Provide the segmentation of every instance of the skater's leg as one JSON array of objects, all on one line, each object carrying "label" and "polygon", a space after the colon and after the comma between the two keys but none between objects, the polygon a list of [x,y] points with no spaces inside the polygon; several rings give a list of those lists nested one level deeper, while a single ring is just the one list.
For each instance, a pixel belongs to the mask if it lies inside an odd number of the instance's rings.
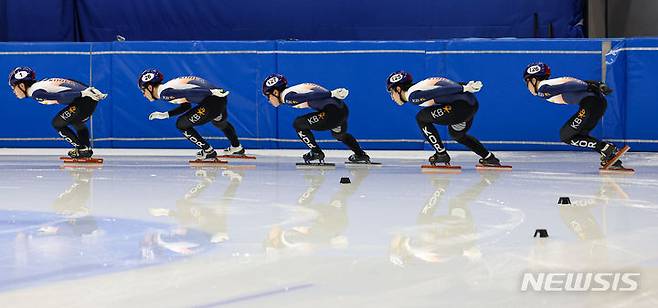
[{"label": "skater's leg", "polygon": [[81,120],[75,119],[71,122],[71,126],[76,129],[78,139],[83,147],[91,148],[90,133],[88,128],[86,124],[89,120],[96,108],[98,103],[90,98],[86,98],[78,105],[80,109],[80,114],[78,118],[82,118]]},{"label": "skater's leg", "polygon": [[417,123],[423,134],[425,138],[435,150],[438,153],[445,153],[446,151],[439,134],[434,125],[434,123],[442,122],[440,118],[444,115],[440,106],[431,106],[423,109],[417,113],[416,118]]},{"label": "skater's leg", "polygon": [[588,148],[600,152],[609,144],[589,135],[590,131],[597,125],[604,113],[607,105],[604,98],[596,97],[588,97],[583,100],[580,105],[579,111],[568,120],[560,130],[560,137],[561,141],[573,146],[584,148]]},{"label": "skater's leg", "polygon": [[358,142],[353,136],[347,132],[348,124],[347,119],[349,114],[345,106],[343,110],[336,111],[341,113],[341,120],[338,126],[331,129],[331,133],[334,138],[343,143],[358,156],[363,156],[367,154],[363,151]]},{"label": "skater's leg", "polygon": [[240,147],[240,143],[237,135],[234,128],[231,124],[231,123],[226,120],[223,120],[219,122],[213,121],[212,123],[213,125],[221,130],[227,138],[229,140],[231,147]]},{"label": "skater's leg", "polygon": [[178,118],[176,122],[176,126],[188,140],[201,149],[206,152],[210,152],[214,150],[210,144],[194,129],[194,126],[202,125],[208,122],[214,118],[213,115],[208,113],[209,110],[203,104],[199,104],[198,106],[189,110]]},{"label": "skater's leg", "polygon": [[459,143],[464,145],[470,149],[482,158],[486,158],[490,153],[481,143],[481,142],[472,136],[467,133],[471,126],[473,121],[473,117],[471,119],[465,122],[450,125],[448,130],[453,139]]},{"label": "skater's leg", "polygon": [[83,142],[81,142],[79,136],[68,126],[74,123],[81,123],[90,116],[94,109],[87,106],[84,105],[91,103],[86,100],[79,98],[67,106],[59,112],[57,114],[52,121],[52,125],[58,133],[66,141],[76,148],[80,148],[84,146]]},{"label": "skater's leg", "polygon": [[77,133],[78,138],[81,144],[81,146],[91,147],[90,136],[89,130],[84,122],[81,122],[77,123],[73,123],[72,125],[75,129]]},{"label": "skater's leg", "polygon": [[327,130],[336,127],[339,123],[340,119],[337,113],[331,111],[338,107],[330,106],[327,109],[307,114],[296,118],[293,123],[293,127],[297,133],[298,137],[307,145],[307,147],[313,151],[321,151],[320,147],[319,147],[311,130]]},{"label": "skater's leg", "polygon": [[234,128],[228,120],[228,116],[226,99],[222,98],[217,98],[217,101],[212,101],[207,105],[212,106],[216,109],[213,113],[214,117],[212,121],[213,125],[222,131],[229,141],[231,146],[235,148],[240,147],[240,143],[237,135]]}]

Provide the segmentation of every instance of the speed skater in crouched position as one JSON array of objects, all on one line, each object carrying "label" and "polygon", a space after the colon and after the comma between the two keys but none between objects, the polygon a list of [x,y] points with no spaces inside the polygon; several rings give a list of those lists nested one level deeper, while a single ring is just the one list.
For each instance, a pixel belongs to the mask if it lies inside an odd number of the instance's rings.
[{"label": "speed skater in crouched position", "polygon": [[16,67],[9,75],[9,84],[17,98],[22,99],[29,97],[44,105],[61,104],[66,106],[52,119],[52,125],[61,137],[75,148],[67,153],[72,158],[90,158],[93,154],[90,139],[90,133],[87,127],[86,123],[94,112],[99,101],[104,99],[108,96],[95,88],[71,79],[61,78],[47,78],[36,82],[36,72],[28,67]]},{"label": "speed skater in crouched position", "polygon": [[291,106],[295,108],[311,108],[317,111],[296,118],[292,124],[299,137],[311,151],[303,155],[303,160],[307,163],[316,160],[323,164],[325,155],[315,140],[312,130],[318,131],[331,130],[332,136],[343,143],[355,153],[347,159],[353,163],[370,163],[370,157],[361,148],[357,140],[347,132],[348,125],[347,121],[349,110],[343,100],[349,95],[347,89],[341,88],[330,91],[316,84],[310,83],[304,83],[289,87],[286,78],[279,74],[272,74],[263,81],[262,92],[273,106],[277,107],[282,104]]},{"label": "speed skater in crouched position", "polygon": [[[166,119],[173,116],[181,115],[176,122],[176,126],[188,140],[201,149],[197,154],[197,159],[204,160],[216,159],[218,155],[214,148],[193,128],[199,126],[210,122],[222,131],[230,142],[230,146],[223,151],[222,155],[242,155],[246,152],[241,145],[234,128],[227,120],[227,97],[230,92],[213,85],[204,79],[194,76],[185,76],[176,78],[163,83],[164,77],[158,69],[147,69],[139,75],[138,85],[143,94],[149,101],[164,100],[180,106],[167,112],[154,112],[149,115],[149,120],[160,119]],[[192,107],[192,103],[196,103],[196,107]]]},{"label": "speed skater in crouched position", "polygon": [[443,77],[431,77],[414,84],[410,73],[403,71],[398,71],[389,75],[387,82],[387,88],[393,101],[401,106],[408,102],[424,108],[416,115],[417,123],[425,138],[436,151],[429,159],[430,164],[435,165],[441,163],[449,165],[450,157],[434,124],[447,125],[450,135],[458,142],[464,145],[480,156],[479,163],[485,167],[502,167],[499,160],[490,152],[475,138],[467,133],[473,123],[474,117],[478,109],[479,104],[474,94],[481,89],[482,83],[478,81],[471,81],[467,84],[463,85]]},{"label": "speed skater in crouched position", "polygon": [[[591,130],[594,129],[606,111],[607,105],[606,95],[613,92],[606,84],[595,81],[585,81],[570,77],[562,77],[549,79],[551,72],[550,67],[543,63],[532,63],[525,68],[523,77],[529,91],[533,95],[543,98],[552,103],[559,104],[578,104],[580,108],[562,127],[560,131],[560,141],[572,146],[589,149],[599,152],[601,156],[601,166],[613,169],[626,169],[618,159],[623,152],[618,153],[618,149],[611,143],[602,141],[590,135]],[[624,147],[624,152],[628,149]]]}]

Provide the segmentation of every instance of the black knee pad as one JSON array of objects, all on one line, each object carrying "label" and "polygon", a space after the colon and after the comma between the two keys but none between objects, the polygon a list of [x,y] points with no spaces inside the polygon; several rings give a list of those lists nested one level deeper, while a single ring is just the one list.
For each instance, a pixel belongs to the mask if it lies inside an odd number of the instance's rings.
[{"label": "black knee pad", "polygon": [[182,131],[184,131],[188,129],[193,127],[193,125],[188,119],[183,116],[182,116],[178,118],[176,122],[176,128]]},{"label": "black knee pad", "polygon": [[71,123],[72,126],[77,130],[86,129],[86,127],[85,123],[81,122],[77,123]]},{"label": "black knee pad", "polygon": [[336,140],[341,141],[345,140],[346,136],[347,138],[347,133],[342,132],[340,133],[336,133],[332,131],[332,135]]},{"label": "black knee pad", "polygon": [[51,126],[57,130],[61,130],[60,129],[65,127],[69,124],[58,115],[52,120],[51,124],[52,122]]},{"label": "black knee pad", "polygon": [[217,122],[213,122],[213,125],[218,128],[218,129],[223,130],[228,126],[228,121],[224,120],[224,121]]},{"label": "black knee pad", "polygon": [[309,129],[309,126],[307,121],[306,118],[302,117],[297,117],[293,122],[293,128],[296,130],[302,130]]},{"label": "black knee pad", "polygon": [[464,131],[458,131],[451,129],[448,130],[448,131],[450,135],[455,141],[460,142],[460,141],[466,134],[466,132]]},{"label": "black knee pad", "polygon": [[578,134],[578,132],[572,129],[570,126],[566,125],[562,127],[560,131],[560,140],[563,142],[568,144],[571,139]]},{"label": "black knee pad", "polygon": [[425,114],[424,110],[422,110],[417,113],[416,118],[417,123],[421,124],[425,124],[429,122],[426,120],[427,116]]}]

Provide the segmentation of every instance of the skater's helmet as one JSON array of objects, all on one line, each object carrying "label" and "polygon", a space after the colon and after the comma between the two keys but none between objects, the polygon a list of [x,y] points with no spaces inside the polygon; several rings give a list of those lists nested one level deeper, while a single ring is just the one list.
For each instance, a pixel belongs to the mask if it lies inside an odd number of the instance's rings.
[{"label": "skater's helmet", "polygon": [[16,84],[25,83],[29,85],[33,84],[36,80],[36,72],[29,67],[15,67],[10,73],[8,79],[9,86],[13,88]]},{"label": "skater's helmet", "polygon": [[262,91],[263,95],[267,96],[273,92],[274,90],[278,90],[280,92],[287,87],[287,81],[286,77],[280,74],[270,74],[264,81],[262,87]]},{"label": "skater's helmet", "polygon": [[394,87],[400,86],[403,88],[408,88],[413,83],[413,79],[411,74],[407,72],[403,71],[398,71],[391,73],[388,77],[386,81],[387,87],[387,91],[391,91],[391,89],[396,88]]},{"label": "skater's helmet", "polygon": [[144,89],[149,85],[157,85],[162,83],[164,79],[164,77],[163,73],[156,69],[145,69],[140,75],[138,81],[138,85],[140,89]]},{"label": "skater's helmet", "polygon": [[527,66],[524,71],[523,77],[526,82],[531,78],[535,78],[538,80],[545,80],[549,78],[551,74],[550,67],[544,63],[539,62],[535,63],[532,63]]}]

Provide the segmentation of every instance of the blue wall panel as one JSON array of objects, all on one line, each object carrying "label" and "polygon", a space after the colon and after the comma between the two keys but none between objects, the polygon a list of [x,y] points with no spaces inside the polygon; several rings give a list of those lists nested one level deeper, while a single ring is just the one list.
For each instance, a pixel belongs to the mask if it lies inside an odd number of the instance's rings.
[{"label": "blue wall panel", "polygon": [[[364,145],[369,148],[390,148],[392,145],[401,149],[420,149],[423,144],[419,142],[408,142],[404,140],[421,140],[422,138],[415,123],[415,114],[419,109],[414,106],[399,107],[391,100],[386,88],[386,77],[395,70],[405,69],[423,74],[425,73],[424,51],[429,42],[408,42],[404,43],[376,42],[361,42],[357,43],[339,42],[281,42],[278,47],[281,52],[278,56],[278,72],[286,75],[291,85],[306,82],[315,82],[329,89],[345,87],[351,90],[346,102],[350,110],[349,131],[358,139],[402,139],[395,144],[371,142]],[[298,139],[292,127],[293,119],[309,111],[279,107],[279,137],[285,139]],[[318,134],[317,139],[333,139],[328,132]],[[327,147],[345,148],[342,144],[328,143]],[[303,143],[281,145],[285,146],[304,147]],[[309,54],[289,54],[289,52],[305,52]],[[324,52],[333,52],[330,54],[321,54]]]},{"label": "blue wall panel", "polygon": [[[192,147],[176,129],[174,119],[149,121],[148,114],[156,110],[165,111],[175,106],[164,102],[148,103],[136,86],[137,75],[146,67],[156,67],[162,70],[167,78],[190,74],[198,75],[229,89],[229,117],[248,148],[303,148],[292,128],[292,119],[310,110],[272,107],[260,93],[262,81],[269,73],[284,73],[291,83],[316,82],[328,88],[347,87],[351,92],[346,101],[350,109],[349,131],[363,141],[365,149],[428,149],[415,123],[415,114],[421,109],[410,104],[400,107],[393,103],[385,89],[385,79],[392,71],[404,69],[412,73],[416,80],[439,75],[460,81],[483,80],[484,88],[478,95],[480,109],[471,132],[492,149],[572,149],[559,143],[559,129],[577,107],[550,104],[529,94],[521,78],[523,68],[528,62],[543,61],[551,64],[554,76],[601,79],[601,40],[458,40],[453,41],[366,42],[302,41],[201,42],[47,43],[24,43],[0,44],[0,70],[8,71],[18,65],[33,66],[39,78],[57,76],[73,78],[93,85],[111,95],[99,105],[93,120],[93,135],[99,147],[186,148]],[[658,39],[613,40],[613,51],[606,56],[607,82],[616,90],[609,98],[608,112],[593,135],[620,142],[629,140],[635,150],[658,150],[657,104],[653,101],[657,93],[654,71],[658,70]],[[65,147],[49,124],[61,106],[42,106],[31,100],[18,101],[7,88],[0,92],[0,112],[8,116],[0,125],[0,147]],[[227,146],[222,133],[211,125],[200,128],[202,134],[210,137],[216,147]],[[345,148],[337,142],[328,142],[322,145],[329,148]],[[330,133],[324,132],[317,135],[319,140],[332,140]],[[443,139],[451,141],[444,127],[439,128]],[[448,148],[461,148],[450,142]]]},{"label": "blue wall panel", "polygon": [[[185,44],[169,42],[159,42],[155,48],[153,43],[112,43],[112,74],[111,101],[113,105],[112,126],[113,145],[117,147],[144,147],[161,146],[164,142],[145,140],[141,142],[124,140],[128,138],[182,138],[180,133],[175,127],[175,119],[148,121],[148,115],[154,111],[167,111],[177,106],[161,101],[150,103],[143,97],[136,84],[137,77],[144,69],[154,67],[160,69],[164,74],[166,79],[187,75],[196,75],[230,91],[228,99],[229,119],[236,129],[238,135],[244,138],[275,138],[275,111],[263,107],[264,101],[260,94],[260,83],[263,78],[262,72],[274,67],[274,57],[259,57],[258,50],[274,50],[274,42],[247,42],[236,43],[198,42]],[[203,135],[224,137],[220,131],[212,125],[204,125],[198,131]],[[244,144],[249,147],[273,147],[271,142],[245,140]],[[188,147],[188,140],[166,142],[169,147]],[[227,142],[211,142],[217,146],[225,146]],[[168,53],[157,53],[165,50]],[[182,53],[174,55],[170,52]]]},{"label": "blue wall panel", "polygon": [[626,127],[626,138],[632,140],[652,140],[656,143],[649,143],[645,142],[639,143],[635,142],[631,143],[637,148],[640,147],[647,150],[658,151],[658,102],[656,101],[658,97],[658,87],[656,87],[658,66],[658,40],[654,39],[630,39],[626,41],[626,75],[627,92],[625,121]]},{"label": "blue wall panel", "polygon": [[[542,61],[550,65],[554,76],[571,76],[583,79],[600,79],[601,71],[600,41],[541,41],[468,40],[464,41],[452,41],[447,44],[445,54],[435,55],[432,60],[439,66],[445,66],[445,71],[439,74],[458,81],[481,80],[485,85],[477,95],[480,106],[471,134],[482,140],[498,141],[535,142],[548,141],[559,142],[559,129],[571,115],[577,111],[577,106],[565,106],[552,104],[531,95],[528,91],[522,78],[523,71],[528,63]],[[492,149],[507,149],[507,145],[492,144],[487,146]],[[535,144],[517,145],[513,148],[537,148]],[[554,54],[547,53],[546,50],[559,50],[565,53]],[[561,145],[557,147],[542,145],[542,148],[551,148],[562,149]]]},{"label": "blue wall panel", "polygon": [[[0,70],[5,78],[15,66],[30,66],[37,71],[37,78],[41,78],[57,76],[66,77],[78,80],[84,83],[88,83],[90,78],[89,63],[89,57],[90,43],[44,43],[40,44],[30,43],[0,43]],[[42,105],[31,99],[18,100],[8,86],[5,79],[0,96],[0,113],[4,115],[4,119],[0,125],[0,146],[11,147],[62,146],[61,140],[28,141],[35,138],[40,139],[56,139],[58,136],[51,126],[52,117],[64,107],[57,105]],[[19,137],[21,140],[12,140]]]}]

